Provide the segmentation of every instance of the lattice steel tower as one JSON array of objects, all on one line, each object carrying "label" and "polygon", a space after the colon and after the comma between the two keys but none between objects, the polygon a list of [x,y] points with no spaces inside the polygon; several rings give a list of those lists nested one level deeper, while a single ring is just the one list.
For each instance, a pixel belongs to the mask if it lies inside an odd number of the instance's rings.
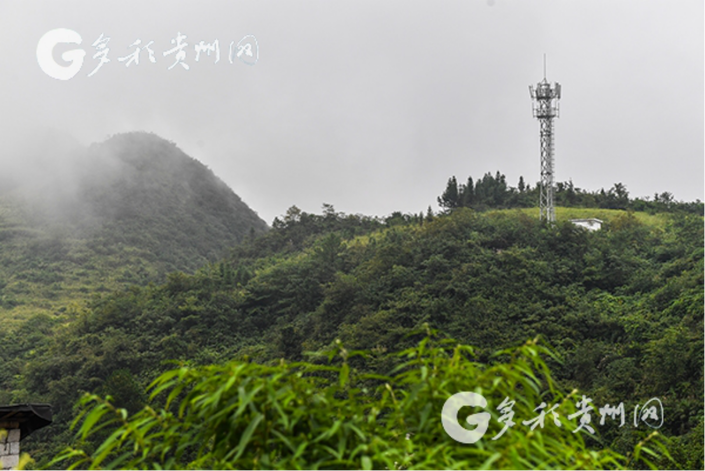
[{"label": "lattice steel tower", "polygon": [[554,137],[553,118],[559,117],[559,100],[561,96],[561,87],[559,83],[550,84],[546,79],[546,67],[544,54],[544,79],[535,86],[529,86],[532,99],[533,116],[539,119],[540,125],[541,176],[540,199],[540,220],[545,219],[550,222],[555,222],[554,193]]}]

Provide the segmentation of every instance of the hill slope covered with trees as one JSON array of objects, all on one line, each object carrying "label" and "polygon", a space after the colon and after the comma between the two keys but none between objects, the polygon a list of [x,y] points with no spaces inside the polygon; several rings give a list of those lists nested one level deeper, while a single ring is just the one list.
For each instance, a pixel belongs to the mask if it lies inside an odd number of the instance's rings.
[{"label": "hill slope covered with trees", "polygon": [[[78,441],[70,428],[83,392],[107,396],[137,422],[115,422],[131,430],[157,417],[170,417],[160,425],[184,432],[155,439],[149,448],[141,438],[125,445],[143,447],[145,462],[124,454],[131,466],[252,466],[431,467],[496,465],[507,466],[643,466],[627,456],[652,432],[644,427],[605,425],[596,437],[573,438],[569,431],[504,440],[480,453],[448,447],[448,437],[438,432],[439,408],[453,388],[486,388],[498,397],[516,390],[519,411],[533,411],[540,400],[565,400],[574,388],[598,405],[624,403],[627,412],[656,396],[663,401],[665,420],[661,430],[674,461],[660,455],[655,464],[662,467],[703,467],[703,203],[675,203],[666,193],[651,200],[631,200],[623,186],[592,194],[564,184],[557,193],[559,223],[550,226],[537,220],[531,203],[533,188],[511,188],[501,173],[459,186],[453,177],[440,199],[444,214],[394,214],[384,219],[342,214],[325,204],[322,215],[308,214],[293,206],[266,231],[266,225],[206,168],[157,136],[138,133],[117,136],[72,156],[61,173],[23,187],[21,180],[3,187],[0,209],[0,403],[48,402],[54,406],[55,424],[23,440],[23,446],[42,466],[73,443],[88,453],[68,455],[85,465],[107,435],[85,426]],[[233,423],[243,436],[256,437],[250,444],[219,433],[224,424],[207,414],[218,396],[256,424]],[[157,376],[174,367],[170,360],[191,365],[159,380],[174,392],[173,401],[197,398],[181,405],[193,415],[182,417],[158,395],[151,401],[144,388]],[[333,411],[347,409],[380,418],[380,433],[368,423],[354,429],[338,420],[322,433]],[[520,358],[538,358],[529,351],[495,357],[497,350],[514,350],[537,336],[555,352],[537,363],[528,366]],[[277,434],[308,416],[304,434],[319,433],[320,449],[297,435],[298,449]],[[597,216],[606,222],[601,230],[592,233],[568,223],[567,218]],[[294,392],[313,410],[306,415],[277,395]],[[303,362],[311,351],[329,351],[333,364]],[[541,437],[556,441],[528,455],[517,452]],[[456,341],[423,343],[427,326]],[[178,434],[190,442],[175,456],[167,449]],[[408,441],[393,422],[409,415]],[[453,374],[479,374],[477,382],[452,382]],[[181,390],[170,378],[181,374],[193,390]],[[102,414],[114,407],[96,399]],[[275,447],[275,454],[262,454],[262,446]],[[397,451],[385,455],[385,442]],[[122,456],[116,447],[109,458]]]},{"label": "hill slope covered with trees", "polygon": [[[394,215],[385,221],[336,213],[329,205],[321,216],[304,213],[293,207],[268,233],[237,246],[230,257],[191,274],[172,273],[165,284],[131,288],[97,298],[67,326],[44,338],[36,330],[37,324],[52,332],[51,319],[33,319],[35,341],[29,346],[18,329],[4,344],[3,358],[21,358],[15,377],[4,376],[5,393],[17,400],[42,400],[54,404],[57,421],[50,431],[39,431],[28,442],[38,457],[48,457],[73,439],[68,427],[80,390],[111,395],[117,405],[135,413],[148,401],[142,387],[170,366],[164,360],[185,360],[199,366],[238,358],[266,362],[302,360],[305,352],[327,348],[339,339],[347,349],[390,352],[413,347],[419,338],[411,335],[426,323],[465,344],[473,345],[479,363],[491,362],[493,351],[521,344],[539,334],[564,360],[548,362],[559,385],[566,391],[576,388],[594,400],[595,405],[624,403],[628,411],[656,396],[663,401],[666,419],[660,432],[674,439],[669,447],[678,467],[701,466],[703,419],[703,217],[685,213],[664,214],[657,225],[641,223],[639,215],[612,209],[602,231],[588,232],[564,221],[550,227],[516,210],[477,212],[463,208],[439,217]],[[630,426],[601,428],[599,441],[587,441],[590,447],[628,453],[647,432]],[[358,367],[368,373],[388,375],[395,362],[383,356]]]},{"label": "hill slope covered with trees", "polygon": [[246,238],[264,232],[268,226],[231,189],[202,164],[185,154],[172,143],[148,133],[130,133],[114,136],[87,149],[76,147],[63,148],[53,140],[34,153],[30,152],[21,172],[3,172],[0,184],[0,319],[6,324],[42,311],[50,314],[92,294],[132,284],[145,284],[150,281],[163,281],[166,274],[176,270],[192,272],[207,262],[219,259],[231,247]]}]

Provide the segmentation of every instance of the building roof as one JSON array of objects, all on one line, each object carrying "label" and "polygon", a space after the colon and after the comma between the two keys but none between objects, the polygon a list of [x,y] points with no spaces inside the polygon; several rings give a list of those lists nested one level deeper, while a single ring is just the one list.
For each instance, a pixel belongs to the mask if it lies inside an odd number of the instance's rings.
[{"label": "building roof", "polygon": [[24,404],[0,406],[0,429],[4,423],[6,428],[8,423],[17,423],[21,431],[21,440],[34,431],[49,425],[52,423],[52,409],[50,404],[36,404]]},{"label": "building roof", "polygon": [[570,222],[576,226],[590,231],[594,231],[598,230],[602,228],[603,221],[599,219],[595,218],[588,218],[586,219],[571,219]]},{"label": "building roof", "polygon": [[598,223],[602,224],[603,222],[602,220],[595,218],[587,218],[585,219],[571,219],[570,222],[574,222],[575,223],[579,222]]}]

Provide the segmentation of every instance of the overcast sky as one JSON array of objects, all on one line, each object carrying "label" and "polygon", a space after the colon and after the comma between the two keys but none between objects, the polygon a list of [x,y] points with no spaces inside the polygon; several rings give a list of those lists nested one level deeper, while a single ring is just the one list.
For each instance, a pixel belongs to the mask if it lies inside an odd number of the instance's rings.
[{"label": "overcast sky", "polygon": [[[151,131],[172,141],[190,155],[205,163],[269,223],[293,204],[308,212],[320,212],[322,202],[333,204],[338,211],[384,216],[394,211],[419,212],[433,206],[451,174],[461,180],[500,170],[514,187],[522,174],[532,185],[539,180],[539,124],[532,116],[528,86],[543,79],[543,53],[548,56],[547,79],[562,84],[561,116],[556,121],[556,181],[572,180],[577,187],[594,191],[622,181],[634,197],[669,191],[679,200],[703,200],[704,124],[703,1],[593,0],[336,1],[119,1],[0,1],[0,110],[3,140],[46,126],[66,132],[84,144],[103,140],[111,134],[135,130]],[[71,80],[58,80],[47,75],[37,63],[37,44],[45,33],[58,27],[73,30],[82,37],[82,45],[60,44],[53,50],[59,64],[61,53],[75,49],[87,51],[82,67]],[[256,37],[260,58],[254,66],[228,57],[229,47],[247,35]],[[144,49],[138,65],[117,60],[133,51],[136,40],[151,44],[156,63],[150,62]],[[176,53],[165,56],[178,32],[185,36],[186,68],[175,62]],[[202,54],[196,63],[194,44],[219,42],[220,60]],[[89,77],[99,64],[93,44],[102,35],[107,39],[107,62]],[[13,156],[0,155],[1,165]]]}]

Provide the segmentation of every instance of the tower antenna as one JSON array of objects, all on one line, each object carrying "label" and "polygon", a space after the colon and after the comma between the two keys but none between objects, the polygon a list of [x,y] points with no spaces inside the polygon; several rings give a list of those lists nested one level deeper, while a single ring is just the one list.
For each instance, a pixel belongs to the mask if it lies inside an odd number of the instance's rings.
[{"label": "tower antenna", "polygon": [[530,93],[532,100],[533,116],[539,120],[540,126],[541,179],[539,207],[540,211],[539,216],[541,220],[546,220],[551,223],[555,222],[554,191],[554,134],[553,119],[559,116],[559,100],[561,96],[561,87],[559,83],[549,84],[546,79],[546,59],[544,53],[544,79],[534,87],[530,86]]},{"label": "tower antenna", "polygon": [[546,55],[544,52],[543,59],[543,63],[544,67],[543,70],[544,74],[543,75],[543,79],[546,80]]}]

